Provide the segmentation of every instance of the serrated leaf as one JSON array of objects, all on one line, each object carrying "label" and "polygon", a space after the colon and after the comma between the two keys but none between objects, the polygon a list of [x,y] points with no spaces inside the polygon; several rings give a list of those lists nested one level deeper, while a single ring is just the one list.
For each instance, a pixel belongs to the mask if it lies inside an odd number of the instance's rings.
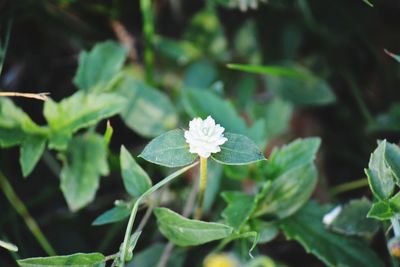
[{"label": "serrated leaf", "polygon": [[379,220],[388,220],[395,215],[395,213],[392,209],[388,201],[379,201],[377,202],[372,204],[372,206],[367,215],[368,218],[373,218]]},{"label": "serrated leaf", "polygon": [[241,192],[233,192],[235,191],[230,192],[226,191],[221,193],[221,195],[227,204],[227,206],[222,213],[222,217],[224,218],[228,225],[232,226],[235,230],[239,230],[242,225],[246,223],[246,222],[250,217],[251,213],[253,210],[255,204],[255,200],[254,196],[248,195]]},{"label": "serrated leaf", "polygon": [[10,99],[1,96],[0,101],[0,147],[9,147],[17,145],[22,143],[25,138],[29,138],[32,136],[39,136],[46,137],[48,133],[46,128],[38,126],[25,112],[14,104]]},{"label": "serrated leaf", "polygon": [[122,220],[128,217],[131,211],[128,206],[122,205],[120,206],[116,206],[105,212],[96,218],[92,223],[92,225],[97,225],[95,226],[102,225],[117,222]]},{"label": "serrated leaf", "polygon": [[158,208],[154,210],[154,212],[157,218],[160,232],[169,240],[173,243],[179,246],[193,246],[202,244],[228,237],[232,232],[232,228],[226,225],[218,223],[206,222],[188,219],[166,208]]},{"label": "serrated leaf", "polygon": [[293,239],[297,241],[304,247],[306,251],[315,255],[328,266],[336,267],[337,266],[344,266],[383,267],[384,265],[372,249],[368,247],[367,243],[359,239],[343,236],[332,232],[326,229],[322,222],[322,218],[329,209],[312,202],[306,205],[294,215],[281,222],[280,225],[287,239]]},{"label": "serrated leaf", "polygon": [[186,142],[184,135],[184,131],[180,129],[176,129],[167,132],[155,138],[147,145],[139,156],[150,162],[160,165],[168,167],[179,167],[188,165],[196,159],[197,155],[189,152],[189,146]]},{"label": "serrated leaf", "polygon": [[380,142],[378,146],[375,150],[371,155],[369,163],[369,168],[365,171],[372,191],[377,198],[382,200],[387,199],[392,195],[394,188],[395,184],[394,183],[392,171],[390,167],[386,163],[385,158],[385,154],[387,143],[385,139],[384,141]]},{"label": "serrated leaf", "polygon": [[50,99],[45,102],[44,111],[44,115],[50,128],[51,132],[49,147],[61,150],[65,149],[73,133],[80,129],[94,125],[101,120],[112,116],[121,111],[125,103],[124,99],[114,94],[101,94],[93,93],[85,94],[84,92],[80,91],[69,97],[62,100],[61,102],[57,103]]},{"label": "serrated leaf", "polygon": [[82,267],[101,267],[105,266],[105,259],[106,259],[104,255],[100,253],[87,253],[89,254],[81,253],[78,253],[70,255],[64,256],[40,257],[23,259],[17,261],[20,267],[56,267],[61,266]]},{"label": "serrated leaf", "polygon": [[363,198],[351,201],[343,207],[341,211],[329,225],[329,229],[341,234],[350,235],[362,236],[366,237],[370,237],[378,231],[379,227],[379,222],[376,220],[367,218],[367,214],[371,207],[371,203],[367,198]]},{"label": "serrated leaf", "polygon": [[22,169],[23,176],[26,177],[30,174],[36,165],[42,155],[45,148],[46,138],[41,136],[33,136],[29,138],[25,138],[21,145],[20,150],[20,162]]},{"label": "serrated leaf", "polygon": [[96,44],[90,52],[82,51],[79,56],[79,62],[77,72],[74,78],[74,83],[80,90],[89,91],[95,87],[104,85],[112,79],[121,69],[126,58],[127,52],[123,47],[116,43],[111,41],[108,41]]},{"label": "serrated leaf", "polygon": [[223,164],[232,165],[243,165],[252,163],[263,160],[266,160],[263,154],[259,149],[255,143],[247,137],[243,135],[230,133],[224,133],[224,135],[228,140],[224,144],[220,146],[221,151],[212,155],[211,157],[218,162]]},{"label": "serrated leaf", "polygon": [[320,138],[312,137],[314,138],[297,139],[289,144],[285,145],[278,149],[274,149],[269,159],[268,164],[268,168],[270,172],[279,174],[285,171],[289,171],[290,170],[313,162],[316,156],[316,154],[320,146],[321,142]]},{"label": "serrated leaf", "polygon": [[255,213],[255,216],[268,215],[268,216],[277,217],[281,219],[285,218],[293,214],[297,211],[308,201],[317,183],[317,172],[315,166],[311,163],[306,165],[302,165],[296,168],[289,169],[272,181],[270,188],[260,194],[266,194],[263,197],[261,202]]},{"label": "serrated leaf", "polygon": [[68,145],[68,148],[65,154],[64,164],[60,174],[61,178],[61,189],[64,195],[70,210],[75,211],[85,206],[93,200],[99,185],[99,180],[101,175],[107,175],[108,173],[107,152],[102,137],[96,134],[87,134],[74,137]]},{"label": "serrated leaf", "polygon": [[130,195],[134,197],[138,197],[148,190],[152,184],[150,177],[148,175],[133,158],[123,145],[122,147],[121,145],[120,158],[121,172],[123,179],[124,186],[127,191]]}]

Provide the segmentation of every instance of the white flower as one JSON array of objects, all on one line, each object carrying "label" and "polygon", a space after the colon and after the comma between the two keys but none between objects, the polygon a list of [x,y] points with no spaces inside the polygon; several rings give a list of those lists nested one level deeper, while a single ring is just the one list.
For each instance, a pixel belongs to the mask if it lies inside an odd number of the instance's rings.
[{"label": "white flower", "polygon": [[342,209],[342,207],[340,206],[338,206],[332,210],[328,213],[324,215],[323,219],[323,223],[328,226],[333,222],[340,213]]},{"label": "white flower", "polygon": [[197,153],[200,157],[207,158],[212,154],[210,153],[216,153],[221,151],[220,146],[225,143],[228,139],[222,135],[225,129],[218,124],[215,124],[214,119],[209,115],[205,121],[200,118],[195,118],[189,122],[189,130],[184,133],[186,141],[189,145],[189,149],[190,153]]}]

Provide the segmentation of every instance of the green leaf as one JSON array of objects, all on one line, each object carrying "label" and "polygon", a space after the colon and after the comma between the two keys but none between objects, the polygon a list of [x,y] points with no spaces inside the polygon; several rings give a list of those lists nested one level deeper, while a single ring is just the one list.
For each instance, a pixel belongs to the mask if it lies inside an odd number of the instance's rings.
[{"label": "green leaf", "polygon": [[297,67],[296,70],[306,77],[306,79],[299,79],[296,77],[287,77],[269,76],[266,81],[267,81],[267,88],[274,93],[278,95],[283,99],[288,101],[296,105],[302,106],[319,105],[324,105],[332,103],[336,101],[336,97],[333,93],[331,88],[327,82],[314,75],[310,72],[304,68]]},{"label": "green leaf", "polygon": [[377,202],[372,204],[372,206],[367,215],[368,218],[373,218],[379,220],[388,220],[395,215],[395,213],[392,209],[389,202],[385,201],[379,201]]},{"label": "green leaf", "polygon": [[168,38],[164,36],[156,35],[154,39],[154,46],[155,50],[157,50],[162,54],[174,60],[179,64],[185,64],[201,56],[201,53],[197,47],[193,44],[187,41],[183,40],[176,40]]},{"label": "green leaf", "polygon": [[42,257],[22,259],[17,261],[20,267],[54,267],[61,266],[82,267],[101,267],[105,266],[105,256],[100,253],[90,253],[86,254],[82,253],[78,253],[70,255],[64,256]]},{"label": "green leaf", "polygon": [[391,169],[396,182],[399,186],[400,184],[400,148],[396,144],[392,144],[387,142],[386,144],[385,155],[385,159],[387,164]]},{"label": "green leaf", "polygon": [[268,242],[274,239],[279,233],[279,228],[278,228],[276,223],[274,222],[268,222],[260,220],[254,219],[250,220],[251,229],[260,234],[259,235],[258,244],[263,244]]},{"label": "green leaf", "polygon": [[218,223],[206,222],[188,219],[166,208],[157,208],[154,212],[157,218],[160,232],[173,243],[179,246],[193,246],[202,244],[227,237],[232,233],[232,228],[226,225]]},{"label": "green leaf", "polygon": [[247,136],[248,132],[248,128],[245,122],[239,115],[236,111],[232,103],[222,99],[210,91],[206,90],[188,90],[183,90],[183,102],[185,110],[191,117],[198,117],[205,118],[210,115],[215,121],[223,126],[227,132],[232,132],[238,134],[242,134]]},{"label": "green leaf", "polygon": [[265,124],[265,135],[266,133],[265,139],[269,140],[273,138],[286,132],[289,128],[290,121],[293,112],[293,108],[291,104],[280,99],[275,97],[267,103],[263,105],[263,111],[260,115],[264,118]]},{"label": "green leaf", "polygon": [[169,130],[174,129],[177,125],[178,119],[176,110],[174,106],[167,95],[161,91],[153,88],[141,82],[126,74],[122,80],[118,85],[116,91],[127,100],[127,102],[122,111],[121,116],[127,126],[139,134],[145,137],[155,137]]},{"label": "green leaf", "polygon": [[338,215],[328,227],[332,230],[338,233],[348,235],[354,235],[358,236],[371,237],[378,231],[379,227],[379,221],[372,219],[366,217],[371,206],[371,202],[365,198],[361,199],[353,200],[343,207],[341,211]]},{"label": "green leaf", "polygon": [[221,192],[223,198],[228,205],[223,211],[222,216],[224,218],[228,225],[232,226],[235,230],[239,230],[243,224],[245,224],[249,219],[254,207],[255,201],[254,196],[248,195],[241,192],[226,192]]},{"label": "green leaf", "polygon": [[74,83],[80,90],[89,91],[95,87],[107,84],[121,69],[126,58],[127,52],[123,47],[116,43],[111,41],[107,41],[95,45],[93,49],[89,52],[84,51],[79,54],[79,63],[77,72],[74,78]]},{"label": "green leaf", "polygon": [[266,66],[256,65],[234,64],[229,64],[226,66],[230,69],[242,71],[251,73],[262,74],[281,77],[289,77],[293,78],[302,79],[309,78],[309,76],[304,73],[299,71],[294,68],[285,67],[281,66]]},{"label": "green leaf", "polygon": [[183,85],[185,89],[191,88],[194,89],[206,89],[210,87],[212,83],[217,77],[217,71],[214,65],[207,61],[203,60],[204,61],[199,61],[192,64],[188,67],[185,73],[184,78]]},{"label": "green leaf", "polygon": [[224,144],[220,146],[221,151],[212,155],[213,159],[220,163],[230,165],[243,165],[252,163],[263,160],[266,160],[263,154],[252,140],[243,135],[230,133],[224,133],[224,135],[228,140]]},{"label": "green leaf", "polygon": [[124,99],[114,94],[100,94],[92,93],[86,94],[82,92],[78,92],[56,104],[51,98],[45,102],[44,111],[44,115],[49,125],[51,132],[49,147],[61,150],[66,149],[68,143],[73,133],[80,129],[94,125],[101,120],[112,116],[118,113],[124,106]]},{"label": "green leaf", "polygon": [[285,218],[293,214],[301,208],[309,199],[317,183],[317,172],[315,166],[312,164],[302,165],[296,168],[292,168],[282,174],[273,181],[270,188],[264,192],[259,193],[265,196],[258,196],[263,199],[256,211],[255,216],[267,215],[280,218],[281,219]]},{"label": "green leaf", "polygon": [[17,145],[22,143],[25,138],[29,138],[32,136],[41,136],[46,137],[48,133],[47,128],[41,127],[34,123],[28,115],[21,109],[15,105],[10,99],[1,96],[0,101],[0,147],[9,147]]},{"label": "green leaf", "polygon": [[126,205],[118,205],[98,216],[92,223],[92,225],[97,225],[95,226],[102,225],[117,222],[122,220],[126,218],[130,215],[131,209]]},{"label": "green leaf", "polygon": [[152,184],[151,180],[147,173],[138,165],[124,146],[121,146],[120,157],[121,171],[125,188],[130,195],[134,197],[138,197],[148,190]]},{"label": "green leaf", "polygon": [[223,166],[214,161],[208,161],[207,166],[207,184],[204,195],[203,209],[203,213],[206,213],[211,209],[216,198],[219,193],[223,170]]},{"label": "green leaf", "polygon": [[[156,266],[160,259],[162,255],[165,248],[165,245],[158,243],[153,243],[151,246],[140,252],[135,254],[132,261],[126,267],[152,267]],[[185,255],[186,249],[179,248],[175,248],[171,254],[171,255],[166,266],[169,267],[179,267],[183,266],[183,262],[185,259]]]},{"label": "green leaf", "polygon": [[372,191],[377,198],[382,200],[384,199],[388,199],[392,194],[395,186],[392,171],[386,163],[385,158],[385,154],[387,143],[385,139],[384,141],[380,142],[378,146],[375,150],[371,155],[369,163],[369,169],[365,170],[367,177]]},{"label": "green leaf", "polygon": [[179,129],[175,129],[167,132],[157,137],[151,141],[146,146],[142,152],[139,156],[150,162],[163,166],[170,167],[178,167],[187,165],[191,163],[196,159],[197,155],[189,152],[189,146],[186,142],[184,135],[184,131]]},{"label": "green leaf", "polygon": [[105,145],[102,137],[96,134],[86,134],[74,137],[68,145],[68,148],[65,155],[64,164],[60,175],[61,177],[61,189],[66,199],[68,205],[71,210],[75,211],[85,206],[93,200],[99,185],[99,179],[101,175],[108,175],[107,153]]},{"label": "green leaf", "polygon": [[18,247],[15,245],[11,243],[1,240],[0,241],[0,247],[2,247],[8,250],[13,252],[17,252],[18,251]]},{"label": "green leaf", "polygon": [[267,167],[268,171],[278,175],[283,172],[309,164],[313,162],[316,156],[316,154],[320,146],[321,142],[320,138],[314,138],[297,139],[289,144],[285,145],[278,149],[274,149],[269,159]]},{"label": "green leaf", "polygon": [[45,137],[39,136],[33,136],[29,138],[25,138],[21,145],[20,150],[20,162],[22,169],[23,176],[26,177],[30,174],[38,162],[42,155],[45,148],[45,145],[46,141]]},{"label": "green leaf", "polygon": [[138,240],[142,232],[143,231],[141,231],[133,233],[129,239],[128,249],[127,250],[126,261],[128,261],[132,260],[133,256],[133,251],[136,246]]},{"label": "green leaf", "polygon": [[287,239],[292,239],[296,240],[304,247],[306,251],[315,255],[328,266],[336,267],[337,266],[352,266],[375,267],[383,267],[384,265],[375,253],[363,240],[344,236],[334,233],[326,229],[322,222],[322,218],[329,209],[312,202],[306,205],[298,212],[294,215],[281,222],[280,225]]}]

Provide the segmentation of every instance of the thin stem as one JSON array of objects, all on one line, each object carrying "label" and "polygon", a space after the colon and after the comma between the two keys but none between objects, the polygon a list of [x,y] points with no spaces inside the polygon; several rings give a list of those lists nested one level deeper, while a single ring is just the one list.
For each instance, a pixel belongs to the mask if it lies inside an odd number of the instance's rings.
[{"label": "thin stem", "polygon": [[[194,181],[192,188],[192,189],[184,207],[183,206],[182,215],[184,217],[188,217],[192,211],[195,205],[195,201],[199,185],[199,183],[195,182]],[[158,262],[157,267],[163,267],[167,266],[168,261],[170,257],[175,246],[172,242],[169,241],[164,249],[163,253]]]},{"label": "thin stem", "polygon": [[39,100],[46,101],[48,98],[49,93],[48,92],[40,93],[28,93],[10,92],[0,92],[0,97],[20,97],[37,99]]},{"label": "thin stem", "polygon": [[143,199],[174,179],[191,168],[198,164],[197,162],[196,162],[173,173],[165,178],[155,185],[153,186],[140,196],[135,203],[132,209],[131,213],[125,233],[120,256],[121,267],[125,267],[125,260],[128,247],[128,245],[129,239],[131,235],[134,222],[138,208]]},{"label": "thin stem", "polygon": [[48,241],[36,222],[29,212],[24,204],[14,191],[11,185],[3,174],[0,171],[0,186],[6,197],[14,208],[24,220],[27,226],[44,250],[48,255],[52,256],[57,255],[55,251]]},{"label": "thin stem", "polygon": [[207,182],[207,158],[200,157],[200,175],[199,188],[197,208],[195,214],[195,219],[200,220],[202,216],[203,210],[204,196],[206,188]]},{"label": "thin stem", "polygon": [[154,19],[152,7],[151,0],[141,0],[140,3],[141,11],[143,18],[143,30],[145,43],[144,60],[146,72],[146,80],[149,84],[153,84],[153,75],[154,55],[153,51],[154,37]]},{"label": "thin stem", "polygon": [[330,190],[331,194],[334,195],[357,189],[367,186],[368,186],[368,181],[366,178],[362,178],[357,180],[341,184],[334,187]]},{"label": "thin stem", "polygon": [[6,27],[5,41],[3,46],[0,43],[0,75],[1,75],[3,68],[7,51],[9,44],[10,37],[11,33],[12,23],[12,19],[9,19],[9,20]]}]

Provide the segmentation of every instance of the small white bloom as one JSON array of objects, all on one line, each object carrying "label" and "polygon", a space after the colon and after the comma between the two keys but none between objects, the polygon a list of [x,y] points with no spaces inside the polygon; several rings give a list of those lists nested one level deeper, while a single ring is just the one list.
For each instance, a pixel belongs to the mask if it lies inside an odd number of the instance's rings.
[{"label": "small white bloom", "polygon": [[189,122],[189,130],[184,133],[186,141],[189,145],[189,149],[190,153],[197,153],[200,157],[207,158],[212,154],[210,153],[216,153],[221,151],[220,146],[225,143],[228,139],[222,135],[225,129],[218,124],[215,124],[214,119],[209,115],[205,121],[200,118],[195,118]]},{"label": "small white bloom", "polygon": [[328,226],[333,222],[340,213],[342,209],[342,207],[340,206],[338,206],[326,214],[324,215],[323,219],[323,223]]}]

